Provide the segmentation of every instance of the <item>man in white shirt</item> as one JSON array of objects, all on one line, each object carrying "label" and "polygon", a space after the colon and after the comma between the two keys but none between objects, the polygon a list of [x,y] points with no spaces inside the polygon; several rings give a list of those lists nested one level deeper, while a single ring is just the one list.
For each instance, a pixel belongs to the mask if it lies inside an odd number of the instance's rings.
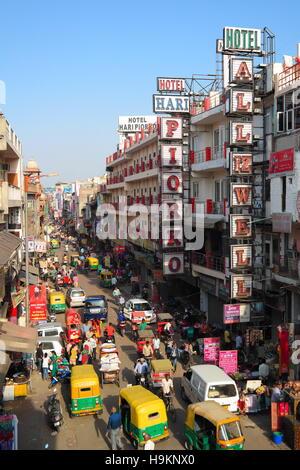
[{"label": "man in white shirt", "polygon": [[153,340],[153,345],[154,353],[156,358],[160,358],[160,340],[157,334],[155,334],[155,338]]},{"label": "man in white shirt", "polygon": [[162,380],[162,391],[164,396],[172,394],[174,394],[174,390],[173,381],[170,377],[170,374],[166,374],[165,378],[163,379]]},{"label": "man in white shirt", "polygon": [[144,450],[154,450],[155,446],[154,442],[150,440],[152,439],[151,438],[149,434],[146,434],[145,437],[145,443],[143,451]]},{"label": "man in white shirt", "polygon": [[113,287],[117,284],[117,280],[115,276],[113,276],[111,282]]},{"label": "man in white shirt", "polygon": [[264,359],[263,358],[260,362],[259,369],[258,368],[259,376],[263,379],[267,379],[269,375],[270,371],[269,365],[267,364],[266,363]]}]

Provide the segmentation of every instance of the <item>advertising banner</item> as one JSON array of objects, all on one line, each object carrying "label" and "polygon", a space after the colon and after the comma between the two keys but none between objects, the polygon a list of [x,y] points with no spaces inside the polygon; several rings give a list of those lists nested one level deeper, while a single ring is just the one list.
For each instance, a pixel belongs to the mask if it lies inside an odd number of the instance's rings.
[{"label": "advertising banner", "polygon": [[286,150],[277,152],[273,152],[270,154],[269,167],[269,174],[273,174],[291,171],[295,170],[294,169],[294,148],[291,148]]},{"label": "advertising banner", "polygon": [[206,362],[217,365],[219,360],[220,342],[220,338],[218,337],[216,338],[204,338],[204,362]]},{"label": "advertising banner", "polygon": [[220,351],[219,354],[219,367],[223,369],[225,373],[229,374],[232,373],[237,372],[238,368],[238,351],[236,350],[231,350],[227,351]]},{"label": "advertising banner", "polygon": [[223,319],[224,324],[230,324],[244,322],[249,322],[250,320],[250,305],[248,304],[226,304],[228,305],[224,305],[224,321]]},{"label": "advertising banner", "polygon": [[29,285],[29,293],[30,315],[30,321],[43,321],[47,320],[47,308],[46,289],[46,285]]}]

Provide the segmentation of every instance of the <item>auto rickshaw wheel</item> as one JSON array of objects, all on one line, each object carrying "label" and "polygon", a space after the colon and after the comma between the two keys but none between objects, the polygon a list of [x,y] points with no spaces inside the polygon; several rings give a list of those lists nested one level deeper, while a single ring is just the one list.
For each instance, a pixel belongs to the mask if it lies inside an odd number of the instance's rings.
[{"label": "auto rickshaw wheel", "polygon": [[184,445],[185,449],[190,451],[193,450],[193,447],[188,440],[185,440]]},{"label": "auto rickshaw wheel", "polygon": [[138,442],[136,439],[132,438],[131,441],[131,443],[134,449],[137,450],[138,450],[139,443]]}]

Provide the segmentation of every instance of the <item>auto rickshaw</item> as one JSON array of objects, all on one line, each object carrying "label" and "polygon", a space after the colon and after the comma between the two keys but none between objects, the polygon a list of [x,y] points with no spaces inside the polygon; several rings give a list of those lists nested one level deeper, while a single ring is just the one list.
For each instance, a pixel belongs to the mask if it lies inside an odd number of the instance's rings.
[{"label": "auto rickshaw", "polygon": [[52,290],[51,292],[50,290],[49,301],[49,305],[51,314],[52,313],[64,313],[66,310],[66,301],[64,293],[59,291]]},{"label": "auto rickshaw", "polygon": [[112,275],[111,271],[107,270],[102,270],[100,273],[100,286],[103,287],[112,287]]},{"label": "auto rickshaw", "polygon": [[149,434],[152,441],[157,441],[169,437],[169,431],[166,408],[164,401],[142,386],[136,385],[121,390],[119,400],[120,410],[123,429],[135,449],[145,444],[145,434]]},{"label": "auto rickshaw", "polygon": [[81,328],[81,317],[79,313],[74,308],[70,308],[66,310],[65,318],[66,328],[66,338],[68,342],[74,341],[72,342],[78,343],[81,339],[82,335]]},{"label": "auto rickshaw", "polygon": [[78,261],[80,257],[79,253],[71,253],[70,258],[70,264],[72,267],[76,267]]},{"label": "auto rickshaw", "polygon": [[162,385],[162,381],[165,377],[167,373],[172,379],[173,377],[173,368],[171,363],[169,359],[152,359],[150,362],[150,372],[149,383],[153,391],[157,391],[161,389]]},{"label": "auto rickshaw", "polygon": [[71,373],[71,416],[78,416],[90,414],[98,414],[102,413],[103,409],[99,379],[92,365],[80,365],[78,366],[73,366]]},{"label": "auto rickshaw", "polygon": [[242,434],[239,417],[235,415],[215,401],[205,401],[203,402],[195,403],[188,406],[184,430],[185,440],[185,449],[190,450],[243,450],[245,439]]},{"label": "auto rickshaw", "polygon": [[89,266],[89,270],[92,271],[96,271],[98,269],[99,261],[98,259],[93,257],[86,258],[88,259]]},{"label": "auto rickshaw", "polygon": [[152,346],[152,342],[154,338],[154,334],[152,330],[153,329],[147,328],[144,330],[138,330],[137,333],[137,354],[140,356],[144,355],[143,354],[143,348],[146,343],[146,341],[149,341],[151,344]]},{"label": "auto rickshaw", "polygon": [[50,242],[51,245],[53,249],[59,248],[60,245],[58,240],[54,239],[53,238]]},{"label": "auto rickshaw", "polygon": [[169,313],[158,313],[157,316],[157,333],[160,338],[164,333],[164,327],[168,322],[172,323],[173,322],[173,318],[171,314]]}]

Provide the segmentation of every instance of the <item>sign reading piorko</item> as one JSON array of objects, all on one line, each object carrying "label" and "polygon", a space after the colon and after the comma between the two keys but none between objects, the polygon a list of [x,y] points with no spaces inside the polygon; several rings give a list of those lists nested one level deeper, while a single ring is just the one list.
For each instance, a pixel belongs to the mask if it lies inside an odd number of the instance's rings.
[{"label": "sign reading piorko", "polygon": [[124,134],[127,133],[131,133],[140,132],[143,128],[146,132],[150,123],[153,127],[152,126],[153,130],[156,130],[157,120],[157,116],[119,116],[118,125],[118,133]]}]

